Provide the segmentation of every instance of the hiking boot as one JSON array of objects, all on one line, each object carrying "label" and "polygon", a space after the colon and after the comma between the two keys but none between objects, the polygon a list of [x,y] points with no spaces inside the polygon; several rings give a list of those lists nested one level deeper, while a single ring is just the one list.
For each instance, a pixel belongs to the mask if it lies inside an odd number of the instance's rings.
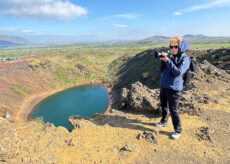
[{"label": "hiking boot", "polygon": [[153,124],[157,127],[168,127],[168,123],[164,123],[161,122]]},{"label": "hiking boot", "polygon": [[181,133],[175,132],[174,132],[171,137],[172,137],[172,139],[176,140],[180,137]]}]

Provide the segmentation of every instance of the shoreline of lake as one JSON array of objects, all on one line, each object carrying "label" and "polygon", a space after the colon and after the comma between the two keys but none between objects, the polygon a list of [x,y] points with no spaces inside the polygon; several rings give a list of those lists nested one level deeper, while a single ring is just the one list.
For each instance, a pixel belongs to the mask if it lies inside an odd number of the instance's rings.
[{"label": "shoreline of lake", "polygon": [[[23,122],[27,122],[29,120],[29,116],[33,111],[37,105],[50,96],[51,96],[59,92],[65,91],[65,90],[69,89],[86,85],[99,85],[105,87],[104,85],[99,84],[85,83],[87,84],[83,84],[77,85],[73,87],[63,88],[47,92],[34,95],[33,95],[29,97],[24,101],[22,106],[15,117],[15,120]],[[109,111],[110,105],[110,101],[109,104],[107,108],[104,113],[106,113],[108,109]],[[107,90],[109,94],[109,88],[106,87]]]}]

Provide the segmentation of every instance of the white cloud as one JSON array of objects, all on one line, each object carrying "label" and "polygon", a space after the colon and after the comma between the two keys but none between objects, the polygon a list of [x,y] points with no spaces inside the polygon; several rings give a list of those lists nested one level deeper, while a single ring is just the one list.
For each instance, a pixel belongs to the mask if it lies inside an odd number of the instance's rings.
[{"label": "white cloud", "polygon": [[34,33],[32,34],[36,33],[36,32],[32,30],[26,30],[28,29],[24,30],[21,30],[22,33]]},{"label": "white cloud", "polygon": [[176,24],[176,21],[173,21],[170,23],[175,24]]},{"label": "white cloud", "polygon": [[119,24],[113,24],[113,26],[120,28],[127,28],[128,26],[129,25]]},{"label": "white cloud", "polygon": [[121,18],[130,19],[134,19],[139,15],[135,14],[119,14],[112,16],[114,17]]},{"label": "white cloud", "polygon": [[52,19],[64,21],[75,19],[87,15],[87,10],[84,8],[76,5],[66,0],[65,1],[59,0],[1,0],[1,9],[3,14],[9,16],[24,18],[31,18],[48,19]]},{"label": "white cloud", "polygon": [[108,20],[112,18],[114,19],[114,18],[129,19],[135,19],[140,15],[133,13],[128,13],[126,14],[119,14],[106,16],[99,19],[100,20]]},{"label": "white cloud", "polygon": [[181,15],[183,13],[176,11],[178,12],[174,12],[173,15]]},{"label": "white cloud", "polygon": [[27,33],[31,33],[36,34],[38,33],[33,30],[29,29],[25,29],[18,27],[3,27],[1,28],[0,26],[0,32],[14,32]]},{"label": "white cloud", "polygon": [[174,15],[181,15],[183,13],[189,12],[193,12],[199,10],[213,8],[226,6],[230,6],[230,0],[213,0],[210,2],[205,4],[192,6],[185,9],[174,12]]},{"label": "white cloud", "polygon": [[16,30],[16,28],[11,27],[8,27],[4,28],[0,28],[0,31],[3,32],[15,32]]}]

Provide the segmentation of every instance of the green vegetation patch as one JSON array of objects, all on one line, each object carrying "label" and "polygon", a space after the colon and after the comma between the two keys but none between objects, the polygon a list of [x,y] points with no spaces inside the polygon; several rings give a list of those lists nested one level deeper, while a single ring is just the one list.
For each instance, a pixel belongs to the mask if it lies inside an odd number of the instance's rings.
[{"label": "green vegetation patch", "polygon": [[213,49],[226,48],[230,48],[230,44],[202,44],[196,43],[198,44],[191,44],[191,48],[194,49]]},{"label": "green vegetation patch", "polygon": [[28,94],[31,94],[32,92],[32,91],[28,89],[24,86],[21,84],[16,84],[17,88],[24,92]]},{"label": "green vegetation patch", "polygon": [[85,79],[88,81],[92,80],[95,76],[95,74],[91,72],[87,72],[85,76]]},{"label": "green vegetation patch", "polygon": [[16,84],[15,87],[10,88],[17,94],[21,96],[25,96],[25,92],[27,94],[31,94],[32,92],[32,91],[28,89],[24,86],[21,84]]},{"label": "green vegetation patch", "polygon": [[69,78],[68,68],[67,68],[60,66],[56,69],[56,75],[59,81],[63,82],[65,84],[69,84],[73,81]]},{"label": "green vegetation patch", "polygon": [[12,90],[17,94],[21,96],[25,96],[23,93],[16,89],[17,88],[12,87]]},{"label": "green vegetation patch", "polygon": [[112,71],[119,66],[125,61],[127,61],[130,57],[125,55],[123,56],[116,58],[118,59],[113,60],[111,64],[108,66],[108,70],[111,71]]}]

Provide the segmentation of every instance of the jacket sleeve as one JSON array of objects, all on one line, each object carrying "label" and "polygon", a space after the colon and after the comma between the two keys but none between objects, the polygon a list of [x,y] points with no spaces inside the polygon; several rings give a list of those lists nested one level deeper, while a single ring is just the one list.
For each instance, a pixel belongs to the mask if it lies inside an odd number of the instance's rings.
[{"label": "jacket sleeve", "polygon": [[170,71],[173,75],[173,76],[177,77],[175,76],[183,75],[188,69],[190,64],[190,60],[189,57],[184,57],[178,66],[177,66],[173,63],[171,59],[170,59],[166,62],[165,63],[165,64]]},{"label": "jacket sleeve", "polygon": [[165,69],[166,65],[164,61],[161,61],[160,66],[160,71],[162,74],[164,67]]}]

